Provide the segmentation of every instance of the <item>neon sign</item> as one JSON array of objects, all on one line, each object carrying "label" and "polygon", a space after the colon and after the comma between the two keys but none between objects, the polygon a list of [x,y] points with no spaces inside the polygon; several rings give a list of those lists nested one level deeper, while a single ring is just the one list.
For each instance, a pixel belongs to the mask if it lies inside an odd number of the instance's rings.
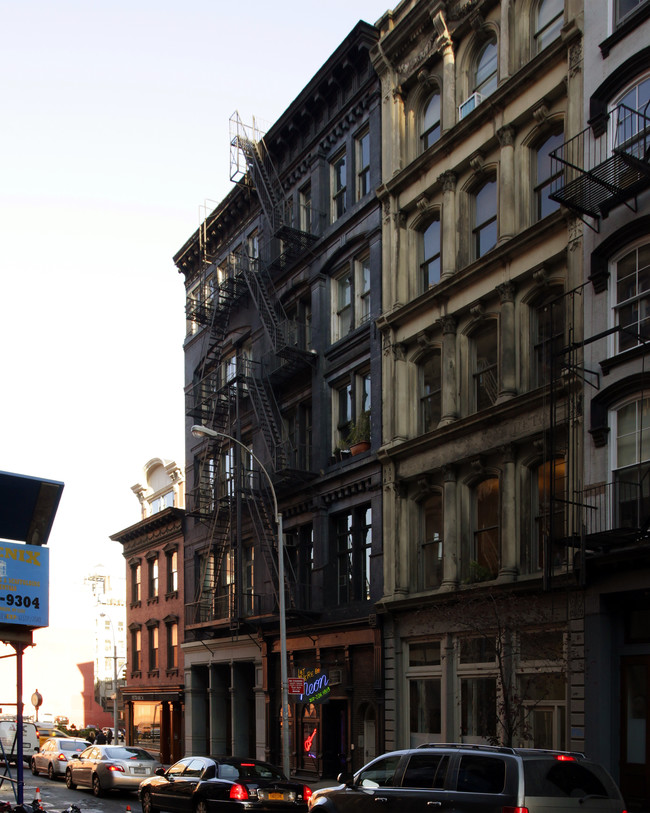
[{"label": "neon sign", "polygon": [[301,701],[314,704],[322,702],[327,699],[331,690],[328,675],[317,668],[310,670],[300,670],[300,676],[304,681],[303,693],[299,696]]}]

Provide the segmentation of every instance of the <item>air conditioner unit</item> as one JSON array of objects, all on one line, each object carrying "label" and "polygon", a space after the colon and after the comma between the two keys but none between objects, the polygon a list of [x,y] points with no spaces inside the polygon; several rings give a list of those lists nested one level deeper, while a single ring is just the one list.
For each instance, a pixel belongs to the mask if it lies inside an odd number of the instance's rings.
[{"label": "air conditioner unit", "polygon": [[475,92],[459,106],[459,119],[462,119],[471,112],[484,100],[484,96],[480,92]]},{"label": "air conditioner unit", "polygon": [[343,679],[343,669],[330,669],[328,677],[330,685],[338,685],[342,683]]}]

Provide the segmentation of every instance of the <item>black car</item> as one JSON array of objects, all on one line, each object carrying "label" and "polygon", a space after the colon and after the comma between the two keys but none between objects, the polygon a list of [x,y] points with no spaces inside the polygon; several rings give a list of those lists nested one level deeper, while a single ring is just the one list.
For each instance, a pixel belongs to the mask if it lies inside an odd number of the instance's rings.
[{"label": "black car", "polygon": [[417,748],[392,752],[377,758],[354,775],[344,773],[339,776],[340,786],[314,791],[309,803],[311,813],[376,813],[379,807],[387,813],[423,813],[437,807],[444,813],[459,811],[468,813],[625,813],[625,805],[619,790],[603,767],[586,759],[583,754],[531,749],[463,744],[431,744]]},{"label": "black car", "polygon": [[298,782],[288,780],[278,768],[266,762],[246,758],[189,756],[182,759],[166,770],[158,768],[156,775],[145,780],[140,784],[139,795],[144,813],[156,813],[160,811],[180,811],[184,813],[219,813],[241,810],[252,811],[256,810],[265,811],[272,809],[278,813],[298,813],[306,810],[311,791],[309,787]]}]

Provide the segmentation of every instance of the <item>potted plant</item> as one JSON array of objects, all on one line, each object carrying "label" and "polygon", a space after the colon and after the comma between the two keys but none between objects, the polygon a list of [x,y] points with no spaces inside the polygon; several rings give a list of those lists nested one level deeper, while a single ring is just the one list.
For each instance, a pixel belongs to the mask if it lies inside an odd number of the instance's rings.
[{"label": "potted plant", "polygon": [[351,423],[347,439],[351,455],[355,455],[370,449],[370,412],[367,410],[361,413],[356,420]]}]

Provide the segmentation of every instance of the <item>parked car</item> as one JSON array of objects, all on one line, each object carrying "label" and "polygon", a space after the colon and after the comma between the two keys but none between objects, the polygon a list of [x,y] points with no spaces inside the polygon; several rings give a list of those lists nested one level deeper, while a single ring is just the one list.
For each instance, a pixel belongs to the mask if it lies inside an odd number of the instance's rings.
[{"label": "parked car", "polygon": [[432,745],[392,752],[378,757],[354,775],[340,774],[340,786],[316,790],[310,799],[309,809],[318,813],[331,813],[377,811],[377,803],[386,811],[424,811],[434,807],[449,811],[470,811],[474,813],[496,813],[505,810],[516,810],[528,813],[623,813],[625,806],[619,789],[603,767],[586,759],[583,754],[531,749],[466,745]]},{"label": "parked car", "polygon": [[43,724],[37,723],[36,725],[38,732],[40,748],[45,744],[46,740],[52,737],[65,738],[69,736],[67,733],[49,724]]},{"label": "parked car", "polygon": [[279,769],[268,763],[252,759],[241,759],[233,757],[210,757],[192,756],[181,759],[167,770],[159,769],[154,777],[145,780],[140,784],[139,794],[143,813],[156,813],[160,811],[181,811],[185,813],[212,813],[261,810],[266,811],[272,809],[278,813],[295,813],[306,810],[311,791],[309,787],[299,782],[288,780]]},{"label": "parked car", "polygon": [[79,786],[91,787],[95,796],[100,796],[106,791],[119,789],[137,791],[139,785],[142,780],[153,775],[157,768],[162,768],[161,763],[145,750],[137,747],[118,745],[92,745],[78,755],[73,755],[66,768],[65,776],[67,788],[73,789]]},{"label": "parked car", "polygon": [[46,739],[39,751],[32,756],[30,765],[32,773],[35,776],[42,772],[46,773],[50,779],[54,779],[58,776],[64,777],[69,760],[75,754],[79,754],[91,744],[83,739],[67,737],[53,737]]}]

